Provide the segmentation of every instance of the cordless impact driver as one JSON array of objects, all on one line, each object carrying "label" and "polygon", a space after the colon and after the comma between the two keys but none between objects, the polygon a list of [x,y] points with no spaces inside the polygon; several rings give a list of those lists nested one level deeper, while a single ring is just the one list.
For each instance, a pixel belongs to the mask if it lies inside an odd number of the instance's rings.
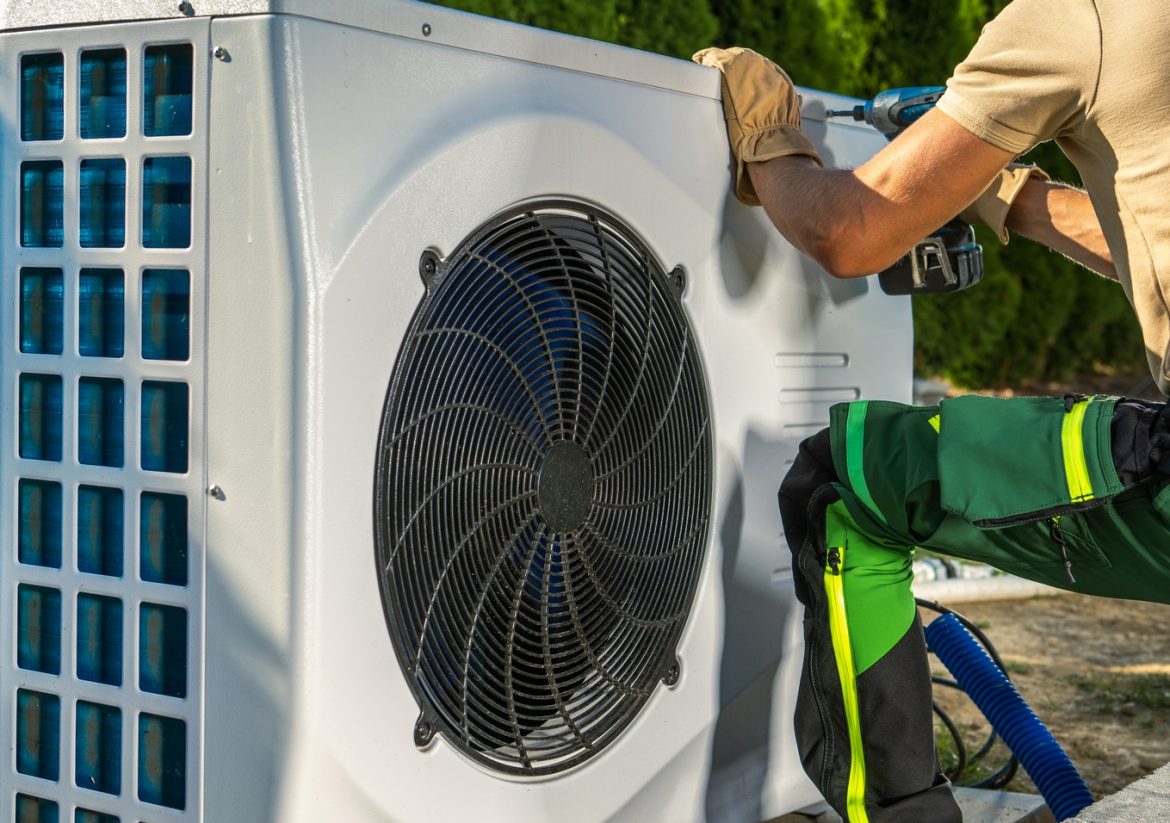
[{"label": "cordless impact driver", "polygon": [[[897,262],[879,274],[879,283],[884,292],[897,295],[955,291],[967,288],[979,282],[983,275],[982,247],[976,242],[973,228],[956,217],[921,241]],[[855,120],[867,122],[890,140],[895,138],[932,108],[945,91],[945,87],[906,87],[884,90],[870,100],[846,110],[825,112],[830,117],[850,116]]]}]

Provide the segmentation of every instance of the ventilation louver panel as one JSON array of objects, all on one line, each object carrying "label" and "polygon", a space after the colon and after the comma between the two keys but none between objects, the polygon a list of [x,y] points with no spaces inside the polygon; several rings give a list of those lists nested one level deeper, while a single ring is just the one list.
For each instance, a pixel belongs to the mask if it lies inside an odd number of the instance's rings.
[{"label": "ventilation louver panel", "polygon": [[[13,125],[3,138],[5,163],[0,210],[13,218],[0,237],[5,276],[0,282],[10,347],[0,352],[0,391],[12,429],[6,453],[0,453],[0,523],[8,549],[0,558],[0,730],[10,757],[0,771],[5,821],[202,821],[205,454],[204,450],[207,124],[209,20],[5,32],[0,104]],[[167,124],[152,133],[148,122]]]},{"label": "ventilation louver panel", "polygon": [[478,230],[444,262],[428,252],[421,264],[428,288],[396,361],[383,415],[375,485],[376,554],[386,616],[400,662],[421,709],[415,740],[422,746],[437,732],[480,763],[510,774],[548,774],[578,765],[611,743],[634,718],[660,682],[678,678],[676,648],[693,600],[708,536],[712,448],[706,388],[695,340],[680,306],[681,270],[667,275],[644,245],[615,218],[581,203],[546,202],[506,213]]}]

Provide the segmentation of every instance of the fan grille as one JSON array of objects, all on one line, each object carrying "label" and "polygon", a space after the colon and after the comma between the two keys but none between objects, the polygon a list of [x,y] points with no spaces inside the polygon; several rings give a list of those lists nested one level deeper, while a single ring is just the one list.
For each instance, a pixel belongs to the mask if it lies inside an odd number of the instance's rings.
[{"label": "fan grille", "polygon": [[674,284],[642,243],[613,217],[581,203],[545,202],[506,213],[477,230],[444,264],[424,264],[433,274],[396,361],[382,419],[375,485],[376,554],[383,602],[396,653],[422,711],[415,739],[424,744],[435,730],[474,759],[502,772],[532,775],[563,771],[598,753],[632,721],[660,681],[677,675],[675,651],[693,600],[707,539],[711,489],[711,431],[700,359]]}]

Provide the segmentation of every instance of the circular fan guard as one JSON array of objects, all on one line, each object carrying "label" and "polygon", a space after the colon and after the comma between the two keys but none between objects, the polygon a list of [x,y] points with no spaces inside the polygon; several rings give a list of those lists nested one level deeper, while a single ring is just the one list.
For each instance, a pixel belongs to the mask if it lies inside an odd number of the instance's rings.
[{"label": "circular fan guard", "polygon": [[506,213],[477,230],[445,263],[429,252],[420,264],[428,287],[397,358],[383,413],[375,479],[376,556],[384,609],[397,655],[422,712],[414,736],[422,746],[438,731],[469,756],[499,771],[527,775],[556,773],[586,760],[616,738],[643,706],[659,682],[678,679],[676,648],[693,600],[707,539],[711,489],[711,435],[705,385],[695,341],[678,302],[682,272],[668,276],[642,243],[613,217],[582,203],[544,202]]}]

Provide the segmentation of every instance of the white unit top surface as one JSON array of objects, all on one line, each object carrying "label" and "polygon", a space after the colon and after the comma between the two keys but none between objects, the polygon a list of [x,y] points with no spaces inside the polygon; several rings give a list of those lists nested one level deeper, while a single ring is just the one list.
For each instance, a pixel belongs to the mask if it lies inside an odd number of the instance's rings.
[{"label": "white unit top surface", "polygon": [[[52,0],[0,0],[0,32],[59,26],[127,22],[147,20],[254,15],[290,15],[451,46],[472,51],[626,81],[713,99],[721,97],[717,72],[688,61],[525,26],[411,0],[188,0]],[[805,100],[801,115],[806,119],[823,120],[825,109],[844,106],[845,97],[801,89]],[[845,120],[837,120],[840,125],[851,127]]]}]

